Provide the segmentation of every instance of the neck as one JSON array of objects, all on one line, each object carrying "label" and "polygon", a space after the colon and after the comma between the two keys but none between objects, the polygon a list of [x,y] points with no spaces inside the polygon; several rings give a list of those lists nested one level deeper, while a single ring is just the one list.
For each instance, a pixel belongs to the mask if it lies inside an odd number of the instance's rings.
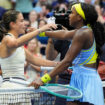
[{"label": "neck", "polygon": [[77,29],[79,29],[85,25],[81,22],[75,25],[76,30]]},{"label": "neck", "polygon": [[17,32],[10,30],[12,31],[8,31],[8,33],[10,33],[16,38],[18,38],[18,36]]}]

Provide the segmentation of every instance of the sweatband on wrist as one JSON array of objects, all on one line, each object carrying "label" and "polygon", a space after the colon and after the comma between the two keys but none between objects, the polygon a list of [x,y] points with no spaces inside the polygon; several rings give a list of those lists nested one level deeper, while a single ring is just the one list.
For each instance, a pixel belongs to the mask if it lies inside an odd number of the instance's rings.
[{"label": "sweatband on wrist", "polygon": [[50,81],[51,79],[50,75],[46,73],[45,75],[41,77],[41,81],[44,83],[46,83]]}]

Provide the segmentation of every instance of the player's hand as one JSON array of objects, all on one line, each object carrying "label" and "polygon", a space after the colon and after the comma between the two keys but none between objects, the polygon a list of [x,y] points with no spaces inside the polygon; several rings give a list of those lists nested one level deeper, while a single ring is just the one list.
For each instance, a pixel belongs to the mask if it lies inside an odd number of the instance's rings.
[{"label": "player's hand", "polygon": [[37,89],[44,84],[43,83],[41,80],[42,79],[38,79],[29,84],[29,86],[33,86],[36,90]]},{"label": "player's hand", "polygon": [[55,24],[49,24],[45,25],[43,27],[39,28],[40,32],[49,31],[47,30],[57,29],[57,25]]}]

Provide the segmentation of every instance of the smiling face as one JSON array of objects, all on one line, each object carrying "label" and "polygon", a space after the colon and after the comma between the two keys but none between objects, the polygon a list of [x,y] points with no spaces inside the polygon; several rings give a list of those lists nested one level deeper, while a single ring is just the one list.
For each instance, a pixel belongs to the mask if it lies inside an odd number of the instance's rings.
[{"label": "smiling face", "polygon": [[24,34],[25,32],[25,28],[26,28],[23,16],[20,12],[17,16],[16,22],[11,22],[11,29],[15,31],[18,35],[20,34]]},{"label": "smiling face", "polygon": [[38,15],[35,11],[31,11],[29,15],[29,19],[32,24],[34,22],[37,21]]},{"label": "smiling face", "polygon": [[41,27],[45,25],[46,24],[47,24],[45,20],[40,20],[39,25],[39,27]]},{"label": "smiling face", "polygon": [[35,52],[35,51],[37,48],[38,44],[37,39],[33,38],[35,39],[30,40],[28,43],[27,47],[30,52]]}]

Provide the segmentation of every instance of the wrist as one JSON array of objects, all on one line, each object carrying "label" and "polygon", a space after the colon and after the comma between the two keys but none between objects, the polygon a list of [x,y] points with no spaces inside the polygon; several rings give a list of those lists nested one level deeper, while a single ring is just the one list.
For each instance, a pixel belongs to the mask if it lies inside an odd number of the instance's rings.
[{"label": "wrist", "polygon": [[42,33],[41,29],[38,29],[38,34]]},{"label": "wrist", "polygon": [[46,83],[50,81],[51,79],[50,75],[47,73],[45,75],[41,77],[41,81],[44,83]]}]

